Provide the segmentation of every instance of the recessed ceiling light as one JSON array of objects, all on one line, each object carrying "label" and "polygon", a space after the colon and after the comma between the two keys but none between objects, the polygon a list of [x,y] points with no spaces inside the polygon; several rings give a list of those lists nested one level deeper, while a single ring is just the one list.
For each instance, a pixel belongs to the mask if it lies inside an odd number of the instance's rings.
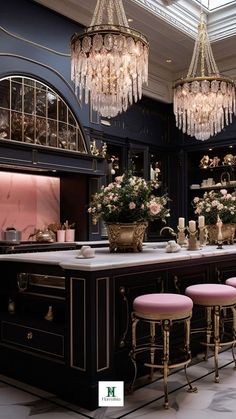
[{"label": "recessed ceiling light", "polygon": [[230,144],[229,148],[233,148],[232,144],[231,146]]},{"label": "recessed ceiling light", "polygon": [[209,148],[209,151],[212,151],[212,148]]},{"label": "recessed ceiling light", "polygon": [[132,18],[128,18],[128,22],[133,22],[133,19]]},{"label": "recessed ceiling light", "polygon": [[172,61],[172,59],[166,59],[166,63],[171,63]]}]

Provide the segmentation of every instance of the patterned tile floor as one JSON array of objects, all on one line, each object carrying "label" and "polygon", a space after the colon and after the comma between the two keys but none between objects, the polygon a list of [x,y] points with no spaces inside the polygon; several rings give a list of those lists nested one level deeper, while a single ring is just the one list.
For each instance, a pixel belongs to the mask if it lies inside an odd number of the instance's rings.
[{"label": "patterned tile floor", "polygon": [[220,353],[220,384],[214,383],[213,362],[212,357],[206,362],[196,358],[188,370],[189,379],[198,387],[198,393],[188,393],[185,378],[183,371],[178,371],[169,376],[169,401],[170,407],[167,411],[163,407],[163,397],[162,380],[158,379],[152,383],[141,387],[132,394],[126,395],[124,407],[100,408],[92,412],[58,399],[53,395],[35,388],[0,375],[0,419],[25,419],[32,416],[36,419],[67,419],[71,418],[114,419],[126,418],[131,419],[191,419],[236,419],[236,372],[232,358],[232,354],[230,350]]}]

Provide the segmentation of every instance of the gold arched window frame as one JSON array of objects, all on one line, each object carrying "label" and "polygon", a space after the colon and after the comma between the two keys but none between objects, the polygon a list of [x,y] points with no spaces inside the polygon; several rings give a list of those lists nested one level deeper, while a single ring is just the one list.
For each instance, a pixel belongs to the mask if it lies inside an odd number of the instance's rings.
[{"label": "gold arched window frame", "polygon": [[0,140],[12,141],[39,146],[70,151],[79,153],[88,154],[86,143],[84,136],[76,119],[72,111],[60,95],[47,85],[36,79],[26,76],[13,75],[6,77],[0,79]]}]

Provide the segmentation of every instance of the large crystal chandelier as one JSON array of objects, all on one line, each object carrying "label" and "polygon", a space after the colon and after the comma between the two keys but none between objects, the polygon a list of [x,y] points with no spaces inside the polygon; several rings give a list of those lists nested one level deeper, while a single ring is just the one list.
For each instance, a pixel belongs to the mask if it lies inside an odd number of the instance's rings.
[{"label": "large crystal chandelier", "polygon": [[102,116],[107,117],[113,117],[122,112],[127,110],[128,106],[142,97],[142,85],[148,81],[148,59],[149,45],[145,36],[135,30],[130,28],[125,13],[122,0],[98,0],[95,9],[91,24],[83,34],[74,34],[71,40],[71,56],[72,62],[71,77],[75,84],[76,92],[80,100],[82,100],[83,90],[85,94],[85,103],[89,102],[89,93],[92,108]]},{"label": "large crystal chandelier", "polygon": [[232,117],[235,112],[235,86],[232,79],[225,77],[220,74],[213,55],[207,31],[204,13],[201,9],[201,17],[198,29],[198,35],[196,40],[192,58],[188,72],[187,77],[177,82],[174,87],[174,112],[176,120],[176,126],[184,132],[198,140],[206,140],[210,137],[220,132],[225,126],[232,122]]}]

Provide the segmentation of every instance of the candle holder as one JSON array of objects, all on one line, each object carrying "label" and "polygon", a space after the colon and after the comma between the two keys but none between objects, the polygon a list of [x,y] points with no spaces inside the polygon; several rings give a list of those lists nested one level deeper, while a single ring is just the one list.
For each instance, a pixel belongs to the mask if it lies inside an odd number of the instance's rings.
[{"label": "candle holder", "polygon": [[218,244],[217,249],[218,249],[222,250],[223,248],[223,240],[222,229],[223,223],[219,216],[218,216],[216,225],[218,229],[217,242],[217,246]]},{"label": "candle holder", "polygon": [[189,233],[188,244],[188,248],[186,249],[191,251],[195,250],[199,250],[199,246],[198,243],[199,243],[197,239],[197,232],[198,234],[197,230],[193,231],[190,231],[188,227],[187,228],[187,229]]},{"label": "candle holder", "polygon": [[187,242],[185,234],[185,227],[182,228],[182,227],[177,226],[178,231],[177,236],[177,243],[181,246],[186,246],[187,244]]},{"label": "candle holder", "polygon": [[200,246],[205,246],[207,242],[207,230],[206,226],[202,226],[204,227],[199,227],[199,242]]}]

